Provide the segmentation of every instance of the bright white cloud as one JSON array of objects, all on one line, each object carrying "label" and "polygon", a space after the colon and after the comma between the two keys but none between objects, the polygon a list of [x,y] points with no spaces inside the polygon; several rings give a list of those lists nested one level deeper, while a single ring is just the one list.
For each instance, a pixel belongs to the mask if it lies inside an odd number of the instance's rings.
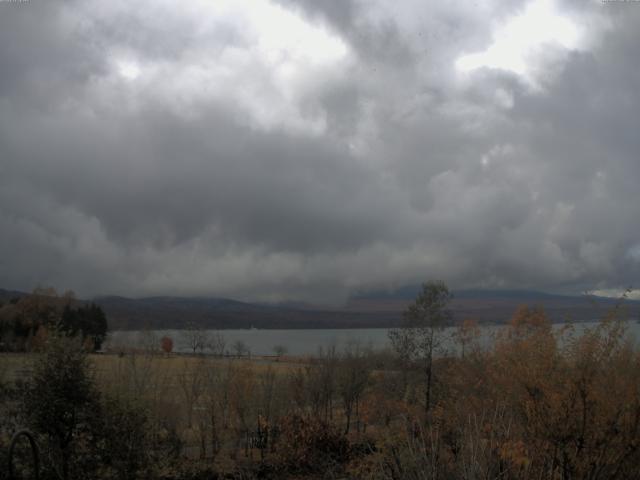
[{"label": "bright white cloud", "polygon": [[[206,104],[223,103],[241,109],[244,118],[255,128],[267,130],[284,127],[319,135],[325,130],[325,119],[317,112],[304,111],[300,104],[320,84],[328,84],[343,75],[349,60],[349,49],[343,40],[322,26],[267,0],[197,0],[176,6],[174,2],[148,2],[149,9],[166,22],[166,15],[175,13],[174,23],[190,31],[188,38],[173,55],[150,56],[144,49],[153,30],[141,33],[139,46],[112,44],[105,54],[110,58],[111,72],[91,87],[100,89],[100,96],[110,98],[114,105],[143,105],[148,98],[161,99],[181,117],[194,117]],[[115,21],[125,8],[115,2],[111,9],[102,7],[102,15]],[[236,32],[237,42],[227,43],[223,37],[225,32]],[[122,81],[126,81],[130,88],[122,89]],[[142,25],[147,26],[146,19],[141,17]]]},{"label": "bright white cloud", "polygon": [[633,300],[640,300],[640,290],[636,289],[632,289],[628,291],[617,289],[602,289],[600,290],[596,290],[592,292],[594,295],[602,297],[620,298],[626,293],[626,298]]},{"label": "bright white cloud", "polygon": [[493,42],[486,51],[461,56],[456,60],[456,67],[463,72],[469,72],[483,67],[510,71],[525,77],[529,76],[531,72],[531,57],[546,45],[558,45],[566,49],[575,49],[578,45],[580,36],[578,28],[571,20],[560,15],[554,5],[552,0],[536,0],[528,5],[524,12],[508,21],[504,26],[497,28],[493,36]]},{"label": "bright white cloud", "polygon": [[141,72],[140,68],[137,63],[132,61],[126,60],[121,60],[116,62],[116,68],[119,74],[124,78],[128,80],[134,80],[138,78]]}]

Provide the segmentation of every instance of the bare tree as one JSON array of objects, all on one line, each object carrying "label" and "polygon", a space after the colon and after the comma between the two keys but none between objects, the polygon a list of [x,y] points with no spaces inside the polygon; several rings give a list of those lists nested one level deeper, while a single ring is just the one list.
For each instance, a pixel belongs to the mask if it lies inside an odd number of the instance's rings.
[{"label": "bare tree", "polygon": [[237,357],[241,357],[246,353],[248,352],[248,348],[245,342],[241,340],[236,340],[233,345],[233,349],[235,352]]},{"label": "bare tree", "polygon": [[136,398],[145,398],[151,390],[156,379],[154,364],[157,356],[147,351],[143,354],[138,354],[134,352],[129,353],[118,358],[117,367],[118,372],[116,377],[119,385],[119,394],[129,394]]},{"label": "bare tree", "polygon": [[264,459],[265,450],[271,441],[270,434],[274,417],[276,417],[279,405],[278,398],[278,378],[275,371],[271,365],[266,370],[259,375],[257,385],[257,404],[258,412],[257,433],[260,439],[259,444],[261,459]]},{"label": "bare tree", "polygon": [[389,337],[393,347],[403,360],[409,363],[418,363],[424,373],[425,389],[425,421],[431,405],[432,382],[433,378],[433,356],[440,344],[439,331],[451,321],[452,316],[447,307],[452,297],[447,286],[442,282],[431,281],[423,284],[422,291],[404,313],[403,323],[400,328],[389,330]]},{"label": "bare tree", "polygon": [[226,345],[226,340],[222,334],[218,330],[217,332],[212,333],[209,338],[209,342],[207,346],[211,351],[214,356],[220,357],[224,356]]},{"label": "bare tree", "polygon": [[185,326],[185,328],[182,332],[182,340],[185,347],[192,351],[193,354],[199,353],[203,353],[204,350],[210,343],[208,332],[200,326],[192,322],[188,322]]},{"label": "bare tree", "polygon": [[310,407],[313,413],[318,419],[322,419],[326,422],[333,418],[333,402],[336,391],[336,381],[338,365],[338,357],[336,351],[335,344],[325,350],[323,348],[319,348],[317,357],[312,364],[305,366],[305,392]]},{"label": "bare tree", "polygon": [[249,429],[254,423],[255,415],[255,402],[252,394],[256,391],[255,372],[251,366],[244,364],[237,364],[230,368],[229,374],[231,378],[229,386],[230,390],[229,394],[231,410],[233,411],[235,418],[236,444],[236,450],[244,437],[245,456],[249,456]]},{"label": "bare tree", "polygon": [[190,429],[192,425],[193,411],[198,400],[204,391],[205,381],[204,375],[205,371],[204,359],[199,360],[194,366],[186,357],[183,362],[181,371],[177,375],[177,381],[184,399],[184,403],[187,414],[187,423]]},{"label": "bare tree", "polygon": [[369,381],[370,373],[369,360],[366,355],[367,352],[360,348],[360,344],[355,343],[348,345],[341,359],[338,371],[338,391],[342,400],[346,421],[345,434],[349,433],[350,429],[352,416],[355,410],[358,432],[359,430],[359,406],[360,400]]},{"label": "bare tree", "polygon": [[217,365],[211,365],[205,370],[204,379],[204,386],[203,403],[205,412],[209,423],[211,449],[214,458],[221,448],[221,430],[228,428],[229,414],[229,365]]}]

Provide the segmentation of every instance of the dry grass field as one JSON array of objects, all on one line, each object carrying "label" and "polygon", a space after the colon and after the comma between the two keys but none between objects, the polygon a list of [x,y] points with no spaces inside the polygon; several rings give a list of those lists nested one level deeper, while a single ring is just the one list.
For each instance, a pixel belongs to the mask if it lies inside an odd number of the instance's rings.
[{"label": "dry grass field", "polygon": [[[219,370],[230,368],[252,373],[257,376],[270,372],[281,376],[301,368],[309,362],[308,358],[287,356],[283,358],[255,356],[251,358],[219,357],[202,355],[166,354],[148,354],[136,352],[123,354],[89,354],[88,358],[98,384],[104,390],[121,388],[129,382],[133,382],[129,387],[134,388],[143,382],[147,384],[162,381],[171,389],[178,389],[179,378],[212,369]],[[12,383],[20,379],[28,380],[38,353],[0,353],[0,382]],[[179,394],[174,391],[172,397]]]},{"label": "dry grass field", "polygon": [[[207,445],[203,446],[205,431],[210,438],[212,412],[219,418],[219,441],[221,449],[232,454],[218,456],[218,462],[233,464],[230,460],[245,450],[244,442],[236,437],[247,438],[261,420],[265,403],[276,412],[280,412],[288,401],[284,386],[292,374],[305,368],[306,359],[289,357],[220,358],[211,356],[135,352],[122,354],[89,354],[88,358],[98,389],[109,396],[143,406],[152,419],[163,419],[158,429],[161,435],[175,434],[181,443],[182,454],[190,459],[207,455],[210,439],[206,439]],[[0,382],[9,384],[30,378],[38,353],[1,353],[0,358]],[[256,454],[254,448],[246,451],[251,457]]]}]

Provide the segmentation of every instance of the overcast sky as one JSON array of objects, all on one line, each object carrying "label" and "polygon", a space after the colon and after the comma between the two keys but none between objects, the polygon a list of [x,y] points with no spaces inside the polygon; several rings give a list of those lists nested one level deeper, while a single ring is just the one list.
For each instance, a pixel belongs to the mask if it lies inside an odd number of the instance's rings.
[{"label": "overcast sky", "polygon": [[455,288],[532,288],[550,291],[614,290],[640,282],[640,2],[480,0],[476,1],[234,0],[109,0],[0,2],[0,288],[30,290],[39,284],[74,289],[79,295],[116,294],[135,296],[162,294],[231,296],[240,299],[339,302],[352,291],[393,288],[430,279],[443,279]]}]

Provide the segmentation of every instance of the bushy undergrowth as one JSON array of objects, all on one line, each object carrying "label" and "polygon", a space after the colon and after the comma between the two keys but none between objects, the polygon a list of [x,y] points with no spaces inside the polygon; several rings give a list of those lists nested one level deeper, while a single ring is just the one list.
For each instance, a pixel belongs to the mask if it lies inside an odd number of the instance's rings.
[{"label": "bushy undergrowth", "polygon": [[278,472],[283,472],[295,474],[307,474],[331,471],[329,472],[339,471],[348,460],[350,455],[350,446],[345,436],[333,425],[309,416],[291,415],[280,420],[280,433],[274,447],[274,453],[270,461],[271,466]]},{"label": "bushy undergrowth", "polygon": [[[155,355],[116,357],[117,375],[108,378],[98,371],[77,341],[53,335],[35,363],[30,380],[20,387],[4,379],[1,402],[0,456],[5,454],[10,434],[20,425],[35,431],[42,449],[44,479],[165,479],[169,480],[339,478],[388,480],[563,479],[640,479],[640,353],[625,336],[624,323],[610,315],[596,327],[576,334],[571,327],[554,331],[541,310],[521,308],[488,349],[481,349],[472,323],[463,327],[464,354],[433,359],[431,405],[424,405],[424,370],[419,362],[354,348],[343,354],[327,350],[310,363],[281,368],[197,357],[181,359]],[[23,448],[17,463],[29,464]],[[169,371],[171,365],[179,367],[176,374]]]}]

